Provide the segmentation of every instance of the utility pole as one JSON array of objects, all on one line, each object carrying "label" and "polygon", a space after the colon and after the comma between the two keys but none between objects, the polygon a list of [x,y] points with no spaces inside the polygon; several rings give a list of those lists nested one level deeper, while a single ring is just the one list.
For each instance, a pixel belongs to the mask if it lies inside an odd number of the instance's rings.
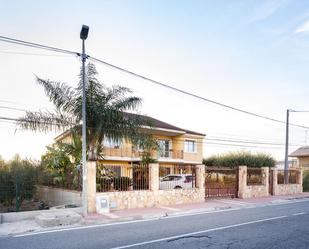
[{"label": "utility pole", "polygon": [[288,154],[289,138],[289,115],[290,109],[287,109],[286,118],[286,134],[285,151],[285,156],[284,179],[284,183],[287,184],[288,184],[289,177],[288,174],[289,165],[288,164]]},{"label": "utility pole", "polygon": [[88,197],[87,180],[88,182],[87,175],[87,165],[86,144],[86,92],[86,81],[85,68],[85,64],[87,57],[85,53],[85,41],[88,37],[89,27],[85,25],[83,25],[80,34],[80,39],[82,39],[82,163],[83,175],[82,180],[83,178],[82,197],[82,201],[83,215],[87,217],[88,211]]}]

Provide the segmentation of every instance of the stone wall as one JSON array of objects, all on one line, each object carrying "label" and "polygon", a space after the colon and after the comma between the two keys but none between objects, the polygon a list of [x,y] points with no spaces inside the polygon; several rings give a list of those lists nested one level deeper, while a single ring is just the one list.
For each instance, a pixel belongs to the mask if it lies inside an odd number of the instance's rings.
[{"label": "stone wall", "polygon": [[97,193],[97,196],[109,196],[110,202],[111,210],[118,210],[122,209],[135,208],[152,207],[168,205],[190,203],[199,202],[204,201],[205,194],[204,189],[200,188],[196,188],[194,189],[181,189],[161,190],[151,191],[153,190],[137,191],[111,192]]},{"label": "stone wall", "polygon": [[275,195],[289,195],[298,194],[302,193],[302,185],[298,184],[278,184],[276,187],[275,191]]},{"label": "stone wall", "polygon": [[262,184],[258,185],[247,185],[247,166],[239,166],[238,175],[238,198],[242,198],[264,197],[269,196],[269,168],[267,167],[263,167],[261,168],[262,180]]},{"label": "stone wall", "polygon": [[38,185],[37,187],[37,191],[36,196],[39,200],[43,201],[51,207],[54,206],[69,204],[74,204],[78,206],[81,206],[81,193],[80,191],[76,191],[63,189],[44,186]]},{"label": "stone wall", "polygon": [[299,194],[303,192],[302,180],[302,170],[300,169],[297,175],[296,182],[296,184],[278,184],[277,173],[278,175],[277,169],[272,169],[272,173],[273,177],[272,182],[273,186],[272,187],[273,195],[288,195]]}]

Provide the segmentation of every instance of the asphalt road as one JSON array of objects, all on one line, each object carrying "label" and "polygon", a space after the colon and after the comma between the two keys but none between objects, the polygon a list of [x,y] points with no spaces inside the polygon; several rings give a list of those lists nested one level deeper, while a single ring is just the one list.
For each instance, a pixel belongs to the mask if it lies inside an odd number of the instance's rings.
[{"label": "asphalt road", "polygon": [[51,232],[0,238],[0,248],[7,249],[77,249],[81,248],[94,249],[123,248],[164,248],[188,248],[192,249],[199,248],[227,248],[231,249],[250,248],[261,248],[266,249],[270,248],[305,249],[309,249],[309,200],[291,202],[262,207],[246,208],[209,213],[189,215],[178,217],[169,217],[156,220],[146,221],[130,222],[119,224],[77,228]]}]

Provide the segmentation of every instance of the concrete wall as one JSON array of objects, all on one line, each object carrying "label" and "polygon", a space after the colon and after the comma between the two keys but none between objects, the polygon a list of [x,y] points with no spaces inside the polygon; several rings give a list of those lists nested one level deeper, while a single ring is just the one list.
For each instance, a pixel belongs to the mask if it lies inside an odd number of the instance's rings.
[{"label": "concrete wall", "polygon": [[205,194],[204,189],[195,188],[197,189],[181,189],[161,190],[151,191],[153,190],[137,191],[109,192],[103,193],[97,193],[97,196],[109,196],[111,205],[111,210],[116,210],[132,208],[137,208],[152,207],[168,205],[190,203],[199,202],[204,201]]},{"label": "concrete wall", "polygon": [[39,185],[38,187],[37,185],[37,193],[36,195],[38,199],[43,201],[51,207],[54,206],[69,204],[74,204],[78,206],[81,206],[81,192],[77,191],[63,189],[44,186]]}]

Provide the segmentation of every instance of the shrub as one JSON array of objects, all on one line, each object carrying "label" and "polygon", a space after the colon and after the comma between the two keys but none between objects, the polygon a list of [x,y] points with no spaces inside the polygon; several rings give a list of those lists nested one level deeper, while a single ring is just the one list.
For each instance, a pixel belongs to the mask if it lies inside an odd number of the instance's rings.
[{"label": "shrub", "polygon": [[261,154],[254,154],[247,152],[235,152],[237,153],[233,153],[223,154],[225,155],[212,156],[208,158],[203,160],[203,164],[206,166],[215,167],[228,167],[233,168],[241,165],[245,165],[248,167],[274,167],[275,165],[275,160],[270,156],[271,155],[259,153]]},{"label": "shrub", "polygon": [[13,160],[0,167],[0,201],[9,211],[14,209],[14,203],[15,205],[15,211],[19,211],[21,205],[24,200],[33,198],[36,191],[35,185],[37,182],[37,173],[36,168],[34,163],[29,160],[23,160],[17,155]]},{"label": "shrub", "polygon": [[309,190],[309,171],[304,171],[303,178],[303,190],[304,192],[308,192]]}]

